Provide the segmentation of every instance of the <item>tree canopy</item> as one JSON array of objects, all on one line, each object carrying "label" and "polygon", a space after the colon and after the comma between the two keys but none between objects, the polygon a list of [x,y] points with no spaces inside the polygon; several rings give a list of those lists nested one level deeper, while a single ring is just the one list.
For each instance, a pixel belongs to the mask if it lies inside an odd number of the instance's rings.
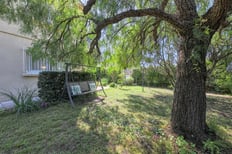
[{"label": "tree canopy", "polygon": [[[84,1],[68,1],[46,0],[39,1],[35,0],[17,1],[12,0],[10,1],[3,0],[1,3],[1,16],[7,19],[11,22],[18,22],[21,26],[21,31],[25,33],[29,33],[37,39],[34,43],[33,50],[37,52],[32,51],[34,55],[39,57],[44,56],[58,59],[66,61],[75,59],[80,61],[84,59],[91,60],[85,56],[85,53],[95,53],[96,56],[103,51],[106,59],[113,58],[120,62],[121,67],[126,67],[132,65],[138,65],[143,57],[142,50],[144,54],[157,52],[156,57],[159,57],[161,44],[174,48],[164,50],[169,51],[176,52],[175,46],[178,41],[178,37],[176,33],[177,29],[187,29],[182,26],[185,21],[179,21],[180,14],[185,8],[177,8],[182,1],[158,0],[154,1],[150,0],[138,1],[139,0],[117,1],[98,1],[94,0]],[[188,3],[189,6],[193,5],[197,10],[191,13],[196,17],[200,17],[196,23],[205,24],[205,32],[209,33],[209,26],[206,25],[213,21],[205,22],[210,14],[214,14],[210,11],[219,6],[219,1],[204,1],[198,0]],[[227,14],[227,19],[220,27],[219,33],[229,36],[227,31],[225,32],[223,28],[230,26],[231,18]],[[106,55],[118,53],[110,57]],[[186,13],[183,18],[189,18]],[[46,49],[41,51],[41,46]],[[171,24],[175,27],[170,27]],[[163,41],[166,37],[167,39]],[[219,60],[214,60],[214,62]]]}]

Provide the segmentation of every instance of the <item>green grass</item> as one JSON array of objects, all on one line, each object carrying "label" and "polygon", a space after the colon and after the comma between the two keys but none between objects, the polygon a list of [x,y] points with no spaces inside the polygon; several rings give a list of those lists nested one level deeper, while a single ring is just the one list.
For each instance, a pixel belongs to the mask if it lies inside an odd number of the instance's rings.
[{"label": "green grass", "polygon": [[[144,93],[140,87],[122,87],[121,89],[117,88],[110,88],[106,90],[108,97],[102,102],[98,102],[78,103],[73,109],[69,103],[63,103],[32,113],[27,113],[19,115],[0,111],[0,153],[7,154],[18,153],[30,153],[34,154],[45,153],[58,154],[85,153],[89,154],[120,153],[177,153],[181,148],[194,151],[194,147],[182,140],[176,140],[176,137],[166,131],[169,123],[173,96],[172,90],[152,88],[146,88]],[[232,104],[231,98],[220,97],[211,95],[208,99],[208,108],[207,119],[211,129],[215,130],[222,138],[221,143],[227,143],[232,144],[232,123],[231,118],[232,112],[231,108]],[[184,146],[178,148],[179,144]]]}]

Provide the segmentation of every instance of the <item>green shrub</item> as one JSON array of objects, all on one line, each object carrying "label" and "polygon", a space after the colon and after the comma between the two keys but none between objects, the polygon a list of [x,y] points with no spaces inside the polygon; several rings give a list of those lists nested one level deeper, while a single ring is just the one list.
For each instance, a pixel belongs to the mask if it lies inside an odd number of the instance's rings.
[{"label": "green shrub", "polygon": [[176,143],[179,149],[179,153],[182,154],[195,154],[197,153],[193,150],[195,147],[195,145],[190,143],[190,144],[185,140],[183,136],[178,136],[176,140]]},{"label": "green shrub", "polygon": [[102,78],[101,81],[103,86],[107,86],[108,84],[108,79],[106,78]]},{"label": "green shrub", "polygon": [[[38,90],[39,96],[43,101],[50,103],[50,104],[58,101],[64,99],[68,99],[68,96],[67,91],[65,85],[65,72],[41,72],[39,75],[38,81],[38,85],[39,91]],[[69,74],[69,81],[73,82],[82,81],[87,81],[94,80],[94,74],[86,72],[73,72]]]},{"label": "green shrub", "polygon": [[60,96],[67,96],[67,94],[65,88],[65,73],[63,72],[42,72],[39,74],[38,81],[38,87],[39,89],[38,94],[41,99],[46,102],[52,102],[56,101],[62,97]]},{"label": "green shrub", "polygon": [[133,78],[135,83],[138,85],[141,85],[142,83],[142,77],[143,75],[141,69],[134,69],[132,75]]},{"label": "green shrub", "polygon": [[30,112],[34,111],[39,110],[40,106],[38,102],[37,101],[33,101],[33,97],[35,97],[36,91],[37,90],[30,90],[29,88],[25,87],[21,89],[18,89],[16,94],[15,94],[12,92],[1,92],[1,94],[7,97],[12,100],[15,105],[15,109],[17,113],[23,113]]},{"label": "green shrub", "polygon": [[109,86],[115,88],[113,87],[117,87],[117,84],[113,82],[109,84]]},{"label": "green shrub", "polygon": [[211,91],[219,93],[228,94],[232,94],[232,77],[231,72],[227,72],[227,68],[226,70],[227,64],[222,62],[219,66],[217,66],[214,70],[209,76],[207,79],[207,84],[206,82],[207,90],[210,91]]},{"label": "green shrub", "polygon": [[111,82],[117,83],[117,81],[120,77],[120,72],[116,70],[108,70],[107,77],[108,75],[108,83]]},{"label": "green shrub", "polygon": [[220,149],[217,144],[216,142],[209,140],[206,141],[202,143],[205,145],[203,147],[205,151],[209,151],[210,153],[211,154],[219,154],[220,153]]}]

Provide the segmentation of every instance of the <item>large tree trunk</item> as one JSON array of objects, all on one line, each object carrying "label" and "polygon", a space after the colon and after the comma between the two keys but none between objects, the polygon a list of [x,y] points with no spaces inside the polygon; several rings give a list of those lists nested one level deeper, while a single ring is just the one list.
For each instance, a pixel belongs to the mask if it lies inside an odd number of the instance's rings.
[{"label": "large tree trunk", "polygon": [[206,54],[210,38],[208,36],[205,40],[194,38],[194,35],[188,34],[189,35],[182,36],[182,40],[180,42],[177,71],[176,78],[176,82],[174,94],[174,99],[173,103],[171,123],[173,130],[179,134],[197,142],[202,140],[205,136],[207,130],[206,119],[206,85],[205,87],[206,81],[206,66],[205,62]]},{"label": "large tree trunk", "polygon": [[208,137],[208,128],[206,122],[206,78],[207,74],[206,67],[206,53],[212,37],[216,31],[226,23],[227,13],[232,9],[230,0],[214,0],[213,5],[200,19],[197,10],[197,6],[194,0],[190,0],[186,1],[182,0],[175,0],[176,5],[179,12],[180,21],[183,21],[184,27],[183,29],[179,29],[180,36],[178,62],[175,87],[171,121],[172,129],[176,132],[195,142],[200,142]]}]

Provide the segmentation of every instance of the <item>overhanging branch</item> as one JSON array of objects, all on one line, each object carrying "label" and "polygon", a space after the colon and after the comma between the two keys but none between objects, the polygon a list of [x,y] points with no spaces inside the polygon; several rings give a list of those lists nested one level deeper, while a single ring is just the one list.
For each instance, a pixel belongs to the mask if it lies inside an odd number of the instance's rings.
[{"label": "overhanging branch", "polygon": [[90,45],[89,53],[92,53],[95,48],[97,49],[98,47],[98,40],[100,39],[101,35],[101,30],[108,26],[119,22],[123,20],[124,19],[134,17],[142,17],[147,16],[156,17],[169,23],[175,27],[175,28],[180,30],[183,29],[184,29],[184,25],[182,25],[179,21],[176,16],[169,14],[160,9],[154,8],[148,8],[148,9],[130,10],[120,13],[112,17],[104,19],[104,20],[97,22],[97,24],[95,30],[96,36],[93,40]]},{"label": "overhanging branch", "polygon": [[171,24],[175,27],[179,29],[183,28],[183,26],[179,21],[178,23],[178,18],[159,9],[155,8],[147,8],[149,9],[132,10],[126,11],[118,14],[114,16],[103,20],[98,23],[96,28],[96,32],[104,28],[109,25],[117,23],[122,20],[128,18],[133,17],[137,17],[150,16],[157,17],[161,19],[166,21]]}]

